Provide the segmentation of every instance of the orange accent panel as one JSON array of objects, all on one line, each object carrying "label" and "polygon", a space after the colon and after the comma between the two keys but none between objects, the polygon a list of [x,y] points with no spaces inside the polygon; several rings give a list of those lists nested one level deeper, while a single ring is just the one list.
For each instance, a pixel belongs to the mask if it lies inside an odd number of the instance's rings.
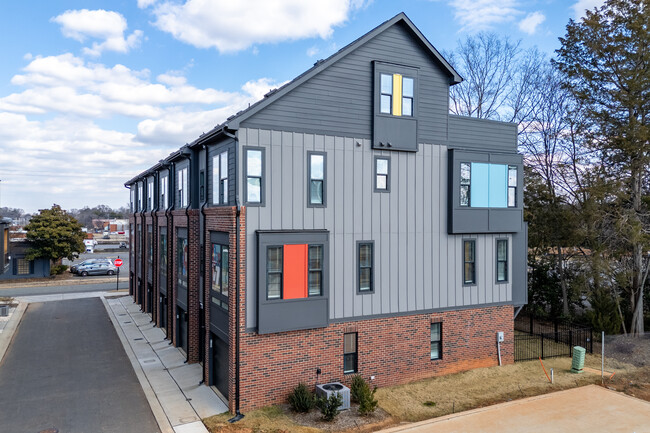
[{"label": "orange accent panel", "polygon": [[301,245],[284,245],[283,283],[283,299],[307,298],[307,271],[308,245],[303,244]]}]

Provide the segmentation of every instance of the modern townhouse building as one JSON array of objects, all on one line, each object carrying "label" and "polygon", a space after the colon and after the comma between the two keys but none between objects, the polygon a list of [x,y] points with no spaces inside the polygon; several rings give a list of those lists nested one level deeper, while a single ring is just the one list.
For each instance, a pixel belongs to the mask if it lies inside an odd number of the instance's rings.
[{"label": "modern townhouse building", "polygon": [[462,79],[405,15],[399,14],[239,113],[125,183],[131,191],[131,294],[174,344],[185,351],[189,362],[202,362],[205,384],[216,386],[234,412],[283,401],[296,383],[348,382],[352,374],[361,374],[379,387],[474,368],[513,362],[513,318],[516,308],[525,305],[527,236],[523,216],[523,164],[517,149],[517,125],[449,115],[449,88]]}]

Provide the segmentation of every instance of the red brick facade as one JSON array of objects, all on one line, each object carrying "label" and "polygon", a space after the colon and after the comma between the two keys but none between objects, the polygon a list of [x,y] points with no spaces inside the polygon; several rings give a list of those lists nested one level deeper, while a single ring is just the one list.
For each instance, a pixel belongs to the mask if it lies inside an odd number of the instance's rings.
[{"label": "red brick facade", "polygon": [[[340,381],[349,385],[350,375],[343,375],[343,334],[349,332],[358,332],[358,373],[368,379],[374,375],[373,384],[379,386],[395,385],[429,377],[458,372],[474,368],[498,365],[496,331],[504,331],[506,341],[501,345],[502,363],[507,364],[514,363],[514,353],[513,306],[490,307],[437,313],[391,317],[332,324],[325,328],[260,335],[253,333],[243,333],[240,347],[241,377],[241,411],[249,410],[270,404],[285,402],[290,390],[301,381],[311,384]],[[442,359],[430,360],[430,324],[434,322],[442,322]],[[323,373],[317,378],[317,368]]]}]

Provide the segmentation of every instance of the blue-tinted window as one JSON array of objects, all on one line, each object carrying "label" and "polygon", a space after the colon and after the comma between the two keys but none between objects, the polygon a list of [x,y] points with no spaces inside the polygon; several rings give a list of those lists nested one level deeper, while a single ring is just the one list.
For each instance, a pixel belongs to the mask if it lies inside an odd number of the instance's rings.
[{"label": "blue-tinted window", "polygon": [[513,198],[516,194],[516,186],[512,185],[513,170],[516,179],[516,167],[503,164],[477,163],[460,163],[460,177],[459,181],[460,187],[460,206],[499,208],[514,207],[514,202]]}]

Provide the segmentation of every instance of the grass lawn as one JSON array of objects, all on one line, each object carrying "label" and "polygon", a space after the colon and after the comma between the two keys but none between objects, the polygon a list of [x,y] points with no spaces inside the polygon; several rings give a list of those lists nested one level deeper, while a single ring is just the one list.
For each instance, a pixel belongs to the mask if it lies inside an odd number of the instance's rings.
[{"label": "grass lawn", "polygon": [[[418,421],[493,404],[547,393],[589,384],[601,383],[600,375],[591,373],[574,374],[570,372],[571,358],[555,358],[542,361],[550,376],[550,369],[554,368],[554,384],[550,384],[539,361],[522,362],[507,366],[477,369],[456,374],[427,379],[403,385],[380,388],[376,394],[380,407],[392,417],[391,422],[396,423],[403,421]],[[317,428],[297,424],[291,415],[286,413],[284,407],[272,406],[246,413],[244,419],[234,424],[227,424],[230,414],[223,414],[209,418],[203,421],[211,432],[244,433],[313,433],[325,431]],[[607,361],[606,369],[619,375],[636,371],[634,366],[611,360]],[[585,366],[600,370],[600,356],[586,355]],[[370,424],[362,431],[371,431],[387,427],[385,420],[374,428]],[[339,430],[334,423],[327,431],[343,431],[349,424]]]}]

